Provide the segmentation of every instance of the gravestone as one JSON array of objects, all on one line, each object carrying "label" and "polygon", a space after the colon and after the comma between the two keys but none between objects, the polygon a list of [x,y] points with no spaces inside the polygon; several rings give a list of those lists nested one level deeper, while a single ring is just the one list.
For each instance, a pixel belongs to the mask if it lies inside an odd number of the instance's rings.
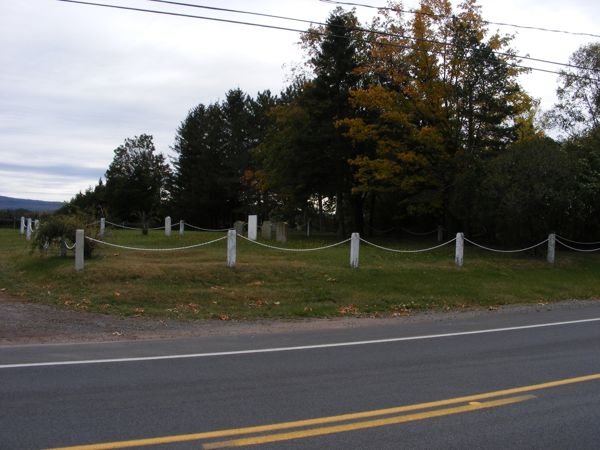
[{"label": "gravestone", "polygon": [[261,237],[266,240],[272,240],[272,222],[268,221],[263,221],[262,226],[261,233]]},{"label": "gravestone", "polygon": [[234,224],[234,229],[236,233],[236,234],[243,235],[244,227],[244,222],[242,221],[235,221]]},{"label": "gravestone", "polygon": [[288,236],[288,224],[285,222],[276,222],[275,225],[275,229],[276,241],[284,243],[287,242]]},{"label": "gravestone", "polygon": [[257,237],[257,216],[255,215],[249,215],[248,218],[248,239],[253,240],[251,241],[256,241]]},{"label": "gravestone", "polygon": [[166,216],[168,217],[165,217],[165,236],[171,236],[172,225],[170,216]]}]

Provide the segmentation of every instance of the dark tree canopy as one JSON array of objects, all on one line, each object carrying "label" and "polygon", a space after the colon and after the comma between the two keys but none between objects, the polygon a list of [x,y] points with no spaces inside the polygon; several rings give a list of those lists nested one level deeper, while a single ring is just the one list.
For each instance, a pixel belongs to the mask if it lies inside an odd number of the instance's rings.
[{"label": "dark tree canopy", "polygon": [[111,217],[127,220],[140,219],[144,222],[158,212],[163,202],[168,199],[167,182],[170,170],[162,154],[156,154],[152,136],[144,134],[131,138],[126,138],[124,143],[115,149],[113,160],[105,174],[106,182],[105,198],[110,209],[109,213]]}]

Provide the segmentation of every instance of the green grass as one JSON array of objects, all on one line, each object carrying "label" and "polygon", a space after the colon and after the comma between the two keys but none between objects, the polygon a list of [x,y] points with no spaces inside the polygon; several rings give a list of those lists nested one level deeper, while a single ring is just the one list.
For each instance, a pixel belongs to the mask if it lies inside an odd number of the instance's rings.
[{"label": "green grass", "polygon": [[[86,260],[85,271],[75,273],[73,257],[59,258],[57,249],[50,249],[48,255],[32,252],[30,245],[16,230],[0,230],[0,287],[15,297],[63,307],[118,315],[192,319],[197,318],[234,319],[317,317],[348,315],[384,316],[405,314],[409,311],[558,301],[568,299],[600,299],[600,253],[586,254],[558,251],[556,264],[552,267],[545,262],[545,252],[510,255],[496,254],[466,246],[464,268],[454,267],[454,244],[430,252],[415,254],[394,254],[361,244],[360,269],[349,267],[349,243],[319,252],[292,253],[262,248],[238,238],[237,268],[226,269],[226,240],[201,248],[174,252],[146,253],[123,250],[98,245],[92,259]],[[159,248],[183,246],[212,240],[225,234],[188,232],[182,238],[175,233],[169,239],[160,231],[151,232],[147,237],[136,231],[113,231],[106,239],[110,242],[138,247]],[[310,240],[299,235],[292,237],[287,246],[293,248],[309,248],[335,243],[337,238],[325,236]],[[436,244],[430,241],[398,242],[374,240],[378,243],[396,248],[423,248]]]}]

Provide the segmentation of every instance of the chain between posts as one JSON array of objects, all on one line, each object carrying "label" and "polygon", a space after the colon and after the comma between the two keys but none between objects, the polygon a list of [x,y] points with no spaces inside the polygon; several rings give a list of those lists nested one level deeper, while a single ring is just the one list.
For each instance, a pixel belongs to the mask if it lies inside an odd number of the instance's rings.
[{"label": "chain between posts", "polygon": [[294,252],[304,252],[317,251],[326,249],[338,246],[350,242],[351,238],[329,245],[315,248],[299,249],[280,247],[268,245],[257,241],[254,241],[238,233],[237,236],[247,241],[260,246],[276,250]]},{"label": "chain between posts", "polygon": [[600,251],[600,248],[588,249],[581,249],[575,248],[566,244],[560,240],[559,240],[557,236],[556,242],[565,247],[571,250],[579,252],[587,252],[585,253]]},{"label": "chain between posts", "polygon": [[360,237],[360,241],[364,242],[365,244],[370,245],[379,249],[386,251],[398,253],[417,253],[429,251],[437,249],[447,245],[455,241],[457,237],[438,245],[430,248],[413,250],[394,249],[381,246],[368,241]]},{"label": "chain between posts", "polygon": [[503,253],[515,253],[527,251],[540,246],[547,243],[548,239],[526,248],[513,250],[502,250],[489,248],[472,241],[465,237],[464,240],[475,246],[485,250],[494,252]]},{"label": "chain between posts", "polygon": [[600,241],[596,242],[581,242],[572,240],[564,237],[557,234],[556,237],[567,242],[580,245],[596,245],[600,244]]},{"label": "chain between posts", "polygon": [[85,236],[85,238],[93,242],[94,242],[116,248],[121,248],[121,249],[137,251],[158,252],[177,251],[189,249],[196,248],[204,246],[223,240],[227,239],[227,235],[214,240],[202,243],[187,246],[171,248],[161,248],[157,249],[149,248],[134,247],[115,244]]}]

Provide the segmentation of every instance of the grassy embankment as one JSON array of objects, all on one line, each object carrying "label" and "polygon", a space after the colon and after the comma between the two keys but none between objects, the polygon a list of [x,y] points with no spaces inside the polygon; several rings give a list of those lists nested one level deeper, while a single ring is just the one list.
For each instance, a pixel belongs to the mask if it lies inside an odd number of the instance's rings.
[{"label": "grassy embankment", "polygon": [[[348,315],[400,315],[416,310],[526,303],[549,302],[575,298],[580,299],[600,298],[600,253],[587,254],[567,252],[557,248],[557,263],[552,267],[546,263],[544,246],[536,256],[532,253],[508,255],[485,252],[467,245],[464,268],[454,267],[454,244],[431,252],[415,254],[394,254],[361,244],[360,269],[351,269],[349,265],[349,243],[319,252],[291,253],[266,249],[239,239],[236,269],[226,269],[226,240],[205,247],[177,252],[145,253],[98,246],[82,273],[75,273],[73,257],[59,258],[54,248],[45,257],[36,250],[32,254],[30,245],[16,230],[0,230],[0,288],[18,298],[75,309],[114,314],[169,318],[210,318],[233,319],[312,317]],[[160,230],[143,237],[138,231],[111,231],[108,241],[121,244],[154,248],[183,246],[211,240],[226,234],[190,232],[181,237],[176,232],[168,239]],[[336,242],[336,238],[309,239],[293,235],[287,247],[316,247]],[[436,244],[432,241],[394,242],[374,239],[378,243],[397,248],[423,248]]]}]

